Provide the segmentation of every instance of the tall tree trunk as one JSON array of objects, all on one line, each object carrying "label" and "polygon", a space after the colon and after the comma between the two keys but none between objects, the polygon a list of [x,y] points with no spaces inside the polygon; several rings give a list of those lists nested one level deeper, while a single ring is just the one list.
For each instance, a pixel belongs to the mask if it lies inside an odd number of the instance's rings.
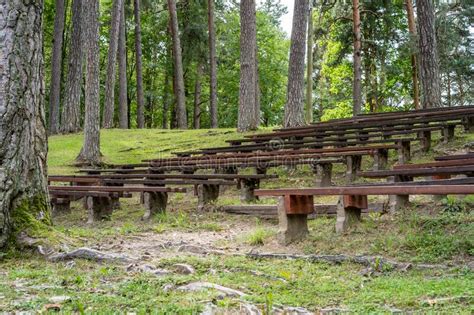
[{"label": "tall tree trunk", "polygon": [[135,44],[136,68],[137,94],[137,128],[144,128],[144,99],[143,86],[142,63],[141,33],[140,8],[140,0],[134,0],[134,6],[135,28]]},{"label": "tall tree trunk", "polygon": [[84,47],[82,34],[83,32],[83,11],[82,0],[73,0],[72,7],[72,33],[70,42],[68,71],[63,106],[61,114],[61,133],[72,133],[80,131],[80,105],[81,101],[83,70]]},{"label": "tall tree trunk", "polygon": [[53,46],[51,74],[50,100],[49,117],[49,134],[57,134],[59,131],[60,106],[61,84],[62,49],[65,18],[65,7],[64,0],[55,0],[56,11],[54,23]]},{"label": "tall tree trunk", "polygon": [[85,106],[84,139],[84,143],[81,151],[79,155],[76,159],[78,163],[90,165],[98,165],[101,163],[100,142],[100,108],[99,104],[100,100],[99,87],[99,31],[99,0],[84,0],[84,8],[88,8],[84,12],[84,23],[85,29],[83,38],[87,38],[86,45],[86,55]]},{"label": "tall tree trunk", "polygon": [[354,41],[353,64],[353,68],[354,73],[353,82],[353,116],[357,115],[361,113],[362,103],[361,80],[361,71],[362,73],[361,64],[361,27],[359,7],[359,0],[353,0],[353,35]]},{"label": "tall tree trunk", "polygon": [[0,111],[1,115],[0,124],[0,248],[4,248],[16,232],[22,231],[38,224],[39,217],[49,218],[49,203],[46,182],[46,169],[47,141],[44,110],[44,94],[42,42],[42,18],[43,0],[35,1],[0,1],[0,59]]},{"label": "tall tree trunk", "polygon": [[256,17],[255,0],[241,0],[240,5],[240,21],[241,25],[240,46],[240,83],[239,106],[238,124],[237,128],[239,132],[243,132],[256,129],[255,123],[256,81]]},{"label": "tall tree trunk", "polygon": [[[412,70],[413,94],[413,100],[415,109],[420,109],[419,92],[418,74],[417,55],[416,50],[412,44],[411,62]],[[408,27],[411,38],[411,42],[415,44],[416,36],[417,38],[416,26],[413,7],[412,0],[406,0],[406,6],[408,22]]]},{"label": "tall tree trunk", "polygon": [[194,93],[194,110],[193,121],[194,129],[200,129],[200,121],[201,111],[200,107],[201,103],[201,78],[203,69],[202,68],[202,64],[198,62],[196,72],[196,77]]},{"label": "tall tree trunk", "polygon": [[257,43],[256,41],[255,50],[255,102],[254,125],[256,130],[259,126],[260,124],[260,118],[261,120],[260,113],[261,108],[260,105],[260,85],[258,67],[259,63],[258,62],[258,48]]},{"label": "tall tree trunk", "polygon": [[168,70],[166,70],[164,79],[163,92],[163,103],[162,124],[162,129],[168,129],[168,121],[169,101],[170,103],[169,94],[169,74]]},{"label": "tall tree trunk", "polygon": [[111,17],[111,22],[109,36],[108,56],[105,93],[105,100],[103,120],[102,124],[103,128],[112,128],[114,124],[114,98],[116,74],[116,62],[118,46],[121,16],[121,12],[123,9],[123,0],[114,0]]},{"label": "tall tree trunk", "polygon": [[313,122],[313,107],[312,109],[313,102],[312,98],[313,90],[313,81],[312,77],[313,73],[313,16],[312,11],[313,13],[312,3],[310,3],[309,13],[308,28],[307,54],[307,77],[306,104],[306,108],[305,113],[306,123],[309,124]]},{"label": "tall tree trunk", "polygon": [[120,26],[118,48],[119,79],[119,127],[122,129],[129,129],[128,120],[128,111],[127,90],[128,86],[127,79],[127,57],[126,34],[125,9],[124,6],[121,11]]},{"label": "tall tree trunk", "polygon": [[452,105],[451,88],[451,78],[450,73],[448,70],[446,74],[447,78],[447,103],[448,107],[451,107]]},{"label": "tall tree trunk", "polygon": [[208,22],[209,44],[209,52],[210,74],[210,114],[211,128],[217,128],[218,126],[217,96],[217,68],[216,49],[216,45],[214,19],[214,0],[208,0]]},{"label": "tall tree trunk", "polygon": [[306,36],[308,13],[308,8],[309,4],[308,0],[295,0],[291,38],[291,44],[289,60],[289,69],[287,91],[287,103],[285,107],[284,127],[291,127],[300,126],[305,124],[304,115],[304,83],[305,61]]},{"label": "tall tree trunk", "polygon": [[174,62],[175,90],[176,106],[176,110],[177,128],[182,129],[187,129],[187,117],[185,99],[184,81],[182,60],[182,56],[181,45],[180,41],[176,8],[176,4],[175,0],[168,0],[168,5],[170,17],[170,21],[172,37],[173,54]]},{"label": "tall tree trunk", "polygon": [[435,30],[435,12],[433,0],[417,0],[418,35],[420,66],[420,75],[423,99],[422,100],[423,109],[424,108],[442,107],[441,96],[441,90],[439,66],[436,35]]}]

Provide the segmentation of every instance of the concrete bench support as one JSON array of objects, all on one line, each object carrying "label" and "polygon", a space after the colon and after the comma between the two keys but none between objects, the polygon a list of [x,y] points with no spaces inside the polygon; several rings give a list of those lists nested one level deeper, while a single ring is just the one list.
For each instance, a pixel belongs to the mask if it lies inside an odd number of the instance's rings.
[{"label": "concrete bench support", "polygon": [[362,158],[360,155],[354,155],[350,156],[346,156],[346,166],[347,167],[346,172],[346,181],[347,183],[351,183],[356,180],[357,176],[357,172],[361,170],[361,166]]},{"label": "concrete bench support", "polygon": [[398,157],[398,163],[401,164],[405,164],[409,162],[411,157],[411,148],[410,141],[401,141],[399,142]]},{"label": "concrete bench support", "polygon": [[361,217],[362,209],[368,209],[368,203],[367,196],[359,195],[345,195],[340,198],[337,208],[336,233],[342,233],[355,226],[361,221]]},{"label": "concrete bench support", "polygon": [[317,176],[316,179],[315,183],[316,187],[330,187],[332,183],[332,163],[322,163],[318,162],[312,165],[313,171]]},{"label": "concrete bench support", "polygon": [[243,202],[247,202],[247,203],[256,201],[258,198],[254,193],[255,189],[259,189],[260,185],[260,180],[258,179],[241,179],[240,182],[240,200]]},{"label": "concrete bench support", "polygon": [[375,155],[374,156],[374,170],[383,170],[387,169],[388,161],[388,150],[386,149],[378,149]]},{"label": "concrete bench support", "polygon": [[455,135],[455,129],[456,125],[448,125],[443,128],[443,142],[446,143],[447,143],[453,140]]},{"label": "concrete bench support", "polygon": [[427,152],[430,150],[431,146],[431,131],[421,131],[419,134],[421,147],[423,152]]},{"label": "concrete bench support", "polygon": [[470,133],[474,132],[474,116],[467,116],[469,117],[464,117],[462,120],[463,125],[465,130],[465,132]]},{"label": "concrete bench support", "polygon": [[153,215],[166,212],[166,210],[168,199],[168,192],[144,192],[144,199],[145,213],[142,219],[145,220],[149,220]]},{"label": "concrete bench support", "polygon": [[208,184],[198,185],[198,210],[203,210],[205,206],[209,204],[218,199],[219,193],[219,185]]},{"label": "concrete bench support", "polygon": [[287,195],[280,198],[278,208],[279,227],[277,239],[280,244],[285,245],[304,239],[308,233],[307,218],[308,214],[311,214],[314,210],[314,198],[310,195],[306,196],[296,195]]},{"label": "concrete bench support", "polygon": [[52,216],[55,217],[57,216],[71,213],[70,202],[71,202],[69,198],[53,198],[52,203],[51,201],[52,207]]},{"label": "concrete bench support", "polygon": [[267,168],[265,167],[256,167],[256,174],[261,175],[259,174],[263,175],[266,175],[267,171]]},{"label": "concrete bench support", "polygon": [[[409,195],[390,195],[389,198],[389,211],[393,213],[398,211],[408,206],[409,202]],[[408,176],[392,176],[388,178],[389,183],[390,182],[404,182],[413,181],[413,178]]]},{"label": "concrete bench support", "polygon": [[91,223],[104,220],[110,220],[113,210],[113,205],[112,198],[108,197],[95,197],[87,196],[86,201],[88,212],[88,223]]}]

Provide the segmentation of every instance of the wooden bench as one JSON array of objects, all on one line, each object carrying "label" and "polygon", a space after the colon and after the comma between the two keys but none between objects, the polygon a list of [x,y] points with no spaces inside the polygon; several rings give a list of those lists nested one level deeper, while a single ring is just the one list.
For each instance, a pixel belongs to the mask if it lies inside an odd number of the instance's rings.
[{"label": "wooden bench", "polygon": [[345,231],[359,222],[361,217],[361,210],[368,207],[367,195],[421,195],[474,194],[474,184],[451,185],[449,184],[437,185],[435,180],[432,183],[425,183],[421,185],[414,183],[410,185],[394,185],[386,184],[382,185],[358,186],[346,186],[326,188],[284,189],[277,189],[257,190],[256,194],[260,196],[279,196],[279,202],[278,206],[279,224],[278,239],[281,244],[286,245],[290,243],[304,239],[308,233],[307,220],[307,216],[314,212],[314,196],[325,196],[332,195],[343,196],[340,200],[337,212],[336,231],[340,233]]},{"label": "wooden bench", "polygon": [[[240,192],[240,197],[242,202],[254,202],[259,198],[254,195],[254,190],[259,188],[261,180],[265,180],[278,178],[278,175],[254,174],[245,175],[241,174],[156,174],[145,173],[142,169],[142,174],[115,174],[99,175],[99,174],[83,176],[49,176],[50,181],[85,182],[121,185],[126,184],[135,184],[139,183],[144,184],[164,186],[169,185],[193,185],[195,188],[195,193],[198,197],[198,204],[201,208],[218,198],[220,187],[225,186],[236,185]],[[98,172],[95,168],[92,172]],[[102,170],[104,173],[108,170]]]},{"label": "wooden bench", "polygon": [[116,186],[54,186],[50,185],[48,188],[50,194],[55,202],[53,205],[54,213],[58,214],[58,212],[68,211],[69,205],[65,200],[72,196],[80,196],[85,198],[85,205],[89,213],[88,219],[88,223],[99,221],[105,219],[109,219],[115,207],[113,198],[127,197],[134,192],[144,193],[145,199],[145,213],[142,219],[146,220],[156,213],[165,212],[168,198],[168,193],[182,193],[187,191],[182,188],[152,187],[154,186],[132,186],[128,187]]}]

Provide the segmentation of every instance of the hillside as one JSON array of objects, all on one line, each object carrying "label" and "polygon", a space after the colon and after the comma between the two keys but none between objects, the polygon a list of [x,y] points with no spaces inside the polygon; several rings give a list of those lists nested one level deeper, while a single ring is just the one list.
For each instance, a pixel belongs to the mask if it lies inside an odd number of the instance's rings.
[{"label": "hillside", "polygon": [[[220,206],[240,204],[237,189],[228,187],[219,199],[213,212],[196,212],[196,199],[192,192],[172,195],[167,212],[146,223],[141,221],[143,210],[138,197],[123,200],[121,209],[114,212],[111,220],[88,225],[86,221],[87,215],[80,202],[73,203],[73,213],[55,219],[54,238],[57,246],[64,248],[88,247],[133,258],[134,262],[125,264],[108,260],[101,262],[78,260],[74,263],[46,261],[37,257],[26,256],[21,252],[13,252],[0,263],[0,310],[15,311],[43,309],[58,297],[65,297],[58,306],[63,312],[106,312],[127,305],[127,310],[142,313],[158,309],[165,313],[196,313],[210,307],[210,300],[222,310],[242,311],[247,308],[257,308],[264,312],[298,306],[313,311],[377,313],[414,312],[472,313],[474,285],[473,261],[474,219],[471,196],[462,200],[434,201],[427,197],[414,199],[411,207],[395,215],[366,214],[360,226],[342,235],[334,232],[335,217],[322,217],[310,221],[310,235],[307,240],[287,247],[279,246],[275,239],[277,227],[276,220],[226,214],[218,211]],[[170,156],[172,152],[222,145],[229,139],[242,136],[229,129],[179,131],[147,130],[102,130],[102,152],[107,163],[135,163],[147,158]],[[50,137],[49,174],[72,173],[76,170],[71,165],[81,146],[82,134]],[[279,175],[281,179],[265,181],[263,187],[311,186],[314,180],[308,167],[300,167],[296,170],[276,169],[270,171]],[[423,155],[414,147],[414,161],[429,161],[433,155],[461,150],[463,145],[474,141],[473,135],[458,134],[455,142],[447,147],[438,142],[429,154]],[[370,266],[347,261],[341,263],[311,262],[311,255],[340,255],[354,256],[381,256]],[[245,292],[242,297],[215,291],[188,292],[177,289],[181,284],[203,281]],[[248,253],[282,253],[300,256],[291,260],[275,258],[252,258]],[[381,264],[384,259],[411,264],[402,269]],[[195,270],[189,274],[182,272],[177,263],[190,265]],[[316,203],[336,203],[335,197],[317,198]],[[335,181],[342,180],[342,168],[337,167]],[[265,198],[259,204],[275,204],[275,198]],[[370,162],[364,162],[364,168],[370,167]]]}]

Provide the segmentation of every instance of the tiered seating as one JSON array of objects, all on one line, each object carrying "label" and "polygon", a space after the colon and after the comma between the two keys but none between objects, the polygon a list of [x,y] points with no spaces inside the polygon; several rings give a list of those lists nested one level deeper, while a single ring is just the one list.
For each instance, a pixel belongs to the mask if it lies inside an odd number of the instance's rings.
[{"label": "tiered seating", "polygon": [[[407,194],[414,191],[427,193],[437,191],[430,181],[411,182],[414,177],[435,176],[437,184],[444,183],[451,188],[460,185],[470,185],[469,181],[458,179],[448,179],[447,175],[463,174],[472,175],[472,164],[464,163],[473,156],[467,155],[456,162],[449,157],[439,157],[439,162],[417,166],[409,165],[412,141],[421,141],[422,150],[430,150],[432,132],[440,131],[445,142],[453,139],[456,126],[463,126],[466,131],[474,129],[474,105],[456,108],[362,115],[348,119],[341,119],[295,128],[278,129],[273,132],[247,136],[242,139],[230,140],[228,146],[175,153],[175,157],[145,160],[137,164],[111,165],[105,169],[84,169],[79,171],[87,175],[73,176],[49,176],[50,182],[64,182],[71,186],[51,186],[52,201],[56,209],[63,210],[67,209],[71,200],[86,197],[88,210],[93,214],[95,205],[106,205],[101,208],[117,206],[119,198],[129,197],[132,192],[138,192],[144,196],[146,212],[145,219],[159,211],[165,211],[168,193],[186,191],[185,186],[194,187],[200,209],[219,197],[219,187],[235,185],[241,189],[241,200],[247,202],[254,201],[260,195],[272,194],[268,192],[253,193],[260,187],[260,181],[277,177],[265,174],[268,168],[285,166],[310,165],[318,178],[316,184],[322,190],[313,190],[314,194],[333,194],[337,192],[354,192],[356,188],[375,189],[368,194],[376,194],[393,189],[391,194],[403,196],[395,199],[395,208],[403,205]],[[332,171],[334,162],[346,164],[346,186],[322,189],[332,185]],[[359,176],[391,179],[392,183],[367,184],[349,187]],[[390,150],[397,151],[398,165],[391,170],[386,170]],[[372,157],[374,169],[362,171],[362,157]],[[255,168],[255,175],[239,174],[241,169]],[[195,174],[211,170],[215,174]],[[91,220],[103,215],[90,215]],[[397,193],[402,191],[408,191],[404,196]],[[291,189],[285,197],[296,191]]]},{"label": "tiered seating", "polygon": [[[390,210],[395,211],[408,205],[409,195],[434,195],[461,194],[474,194],[474,157],[466,158],[469,154],[462,158],[455,157],[438,162],[394,166],[393,170],[364,172],[360,176],[375,178],[390,178],[390,182],[352,185],[348,186],[338,186],[326,188],[309,188],[297,189],[293,188],[264,190],[256,190],[256,196],[281,196],[280,203],[278,207],[280,222],[279,240],[285,244],[302,239],[307,233],[307,215],[313,212],[313,196],[324,195],[338,195],[342,197],[337,213],[336,231],[343,232],[360,220],[361,210],[368,207],[367,195],[391,195],[390,202]],[[430,175],[432,180],[413,181],[414,177],[425,177]],[[449,179],[453,175],[462,175],[465,177]]]}]

